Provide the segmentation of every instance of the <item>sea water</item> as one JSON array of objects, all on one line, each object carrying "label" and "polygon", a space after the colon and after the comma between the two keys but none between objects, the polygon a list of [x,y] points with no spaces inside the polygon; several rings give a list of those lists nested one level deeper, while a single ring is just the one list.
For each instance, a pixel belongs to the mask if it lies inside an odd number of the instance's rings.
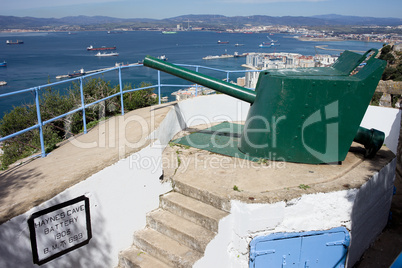
[{"label": "sea water", "polygon": [[[135,63],[143,60],[146,55],[157,56],[166,55],[169,62],[180,64],[199,65],[225,70],[240,70],[245,69],[241,65],[245,63],[245,57],[208,60],[201,59],[209,55],[216,55],[255,52],[282,52],[299,53],[305,55],[326,54],[339,55],[339,51],[316,50],[315,46],[327,46],[331,48],[343,50],[356,50],[365,51],[371,48],[382,48],[382,43],[351,41],[323,42],[315,41],[308,42],[298,40],[287,34],[279,34],[269,35],[265,33],[255,33],[251,34],[239,33],[195,32],[197,31],[181,32],[174,34],[163,34],[157,31],[131,31],[109,34],[105,31],[91,32],[78,32],[0,33],[0,62],[7,61],[7,67],[0,68],[0,81],[6,81],[8,85],[0,87],[0,94],[35,87],[49,83],[59,81],[55,76],[71,74],[78,71],[82,68],[87,71],[115,66],[116,63]],[[142,67],[126,69],[122,71],[123,84],[129,84],[134,87],[138,87],[141,82],[157,83],[157,71]],[[33,93],[25,93],[6,98],[0,98],[0,117],[15,105],[33,102]],[[86,48],[91,45],[95,47],[108,46],[117,46],[118,57],[95,57],[96,51],[87,51]],[[169,75],[162,75],[162,84],[170,83],[184,85],[190,84]],[[118,77],[115,72],[99,76],[116,84]],[[270,41],[270,37],[279,45],[269,48],[258,48],[261,43]],[[168,96],[179,88],[162,87],[162,96]],[[25,41],[20,45],[7,45],[6,40],[18,40]],[[207,74],[223,78],[227,76],[223,73]],[[234,81],[237,76],[244,76],[244,74],[238,74],[229,78]],[[218,40],[230,42],[227,44],[218,44]],[[73,87],[71,83],[59,87]],[[236,48],[235,44],[243,44]]]}]

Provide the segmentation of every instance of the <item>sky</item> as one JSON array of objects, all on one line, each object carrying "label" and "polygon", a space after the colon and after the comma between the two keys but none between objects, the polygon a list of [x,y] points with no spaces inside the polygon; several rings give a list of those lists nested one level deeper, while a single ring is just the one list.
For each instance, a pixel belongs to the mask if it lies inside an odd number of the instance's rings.
[{"label": "sky", "polygon": [[22,16],[27,16],[43,18],[57,18],[82,15],[93,16],[99,15],[120,18],[142,18],[161,19],[190,14],[212,14],[230,16],[243,16],[256,15],[279,16],[308,16],[330,14],[376,17],[387,17],[402,18],[402,0],[196,0],[76,0],[70,0],[66,1],[54,0],[0,0],[0,15],[24,17]]}]

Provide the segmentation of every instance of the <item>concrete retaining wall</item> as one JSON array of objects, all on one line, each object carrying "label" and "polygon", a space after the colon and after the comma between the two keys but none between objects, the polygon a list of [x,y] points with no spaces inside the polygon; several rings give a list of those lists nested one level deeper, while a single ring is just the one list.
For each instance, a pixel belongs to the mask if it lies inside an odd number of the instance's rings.
[{"label": "concrete retaining wall", "polygon": [[[27,220],[33,213],[83,195],[89,197],[92,228],[93,236],[88,245],[82,247],[43,265],[40,267],[113,267],[117,265],[118,252],[132,244],[133,231],[145,227],[145,214],[159,206],[159,195],[172,189],[169,183],[162,184],[159,180],[162,171],[160,167],[147,169],[139,168],[133,160],[129,157],[107,168],[65,191],[48,201],[22,215],[13,218],[0,226],[0,267],[39,267],[33,263]],[[148,146],[133,157],[135,159],[143,157],[158,157],[161,151]]]},{"label": "concrete retaining wall", "polygon": [[336,227],[343,226],[350,230],[351,240],[346,267],[352,267],[386,225],[392,198],[396,159],[371,178],[361,188],[334,192],[305,195],[300,198],[288,201],[271,204],[247,204],[232,200],[230,215],[220,221],[218,234],[208,245],[203,258],[193,266],[197,268],[210,267],[248,267],[249,245],[253,238],[270,234],[284,232],[299,232],[323,230],[328,230]]},{"label": "concrete retaining wall", "polygon": [[168,113],[158,128],[148,138],[155,140],[151,145],[132,155],[104,169],[47,201],[23,214],[13,218],[0,226],[0,267],[39,267],[33,261],[30,237],[27,221],[32,214],[39,211],[84,195],[89,198],[92,229],[92,238],[87,245],[70,252],[43,265],[40,267],[117,267],[119,252],[129,247],[133,241],[133,233],[145,227],[145,214],[159,207],[159,195],[168,192],[172,189],[170,183],[161,183],[160,178],[162,174],[162,151],[174,135],[184,127],[218,121],[229,121],[244,120],[248,110],[248,105],[226,95],[217,95],[209,97],[202,97],[185,101],[178,104]]},{"label": "concrete retaining wall", "polygon": [[[163,150],[173,135],[183,128],[195,125],[223,121],[238,121],[245,120],[250,105],[225,95],[215,95],[186,100],[175,105],[157,130],[148,137],[155,142],[139,152],[108,167],[29,211],[6,222],[0,226],[0,267],[37,267],[33,262],[27,220],[33,213],[83,195],[89,197],[93,237],[87,245],[66,254],[41,266],[44,267],[113,267],[117,265],[118,252],[131,246],[134,231],[144,228],[146,213],[158,207],[159,195],[172,190],[170,183],[161,183],[162,165],[161,156]],[[198,267],[247,267],[248,244],[253,236],[280,231],[300,231],[318,229],[325,229],[342,225],[364,231],[357,218],[353,223],[355,208],[352,201],[361,200],[363,205],[368,197],[376,188],[378,184],[365,187],[364,193],[360,190],[351,190],[332,193],[305,196],[300,199],[272,204],[248,205],[232,200],[232,214],[220,222],[220,232],[214,241],[208,246],[205,257],[198,262]],[[367,127],[371,124],[377,128],[386,132],[387,137],[399,130],[399,126],[400,112],[387,112],[386,121],[382,116],[372,122],[371,117],[362,125]],[[383,190],[387,193],[393,175],[394,167],[390,166],[386,174],[378,174],[375,183],[388,182]],[[378,209],[387,208],[388,199],[384,200],[385,204],[380,204]],[[385,121],[389,122],[382,128],[377,126]],[[335,205],[339,207],[334,210],[326,209]],[[392,137],[387,145],[395,144]],[[376,108],[372,111],[376,114],[381,111]],[[359,249],[354,249],[357,257]],[[369,112],[374,108],[370,107]]]}]

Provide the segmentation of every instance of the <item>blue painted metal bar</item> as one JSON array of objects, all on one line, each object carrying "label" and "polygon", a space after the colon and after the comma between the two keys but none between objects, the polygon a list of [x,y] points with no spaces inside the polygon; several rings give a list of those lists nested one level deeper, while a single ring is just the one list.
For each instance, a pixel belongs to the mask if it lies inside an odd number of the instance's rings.
[{"label": "blue painted metal bar", "polygon": [[32,130],[39,128],[39,124],[36,124],[36,125],[29,127],[25,129],[21,130],[9,135],[0,138],[0,142],[10,139],[25,133]]},{"label": "blue painted metal bar", "polygon": [[75,109],[63,114],[50,119],[42,122],[43,125],[45,125],[62,118],[74,113],[78,112],[82,110],[82,107]]},{"label": "blue painted metal bar", "polygon": [[120,95],[120,91],[119,93],[116,93],[104,98],[98,100],[91,103],[87,104],[83,107],[88,108],[89,108],[89,107],[104,101],[109,99]]},{"label": "blue painted metal bar", "polygon": [[158,104],[161,104],[161,92],[160,94],[161,90],[161,78],[160,74],[161,74],[159,70],[157,71],[158,75]]},{"label": "blue painted metal bar", "polygon": [[[196,84],[196,87],[195,96],[198,96],[198,84]],[[199,68],[197,65],[196,70],[196,72],[199,72]]]},{"label": "blue painted metal bar", "polygon": [[39,133],[41,148],[41,156],[44,157],[46,156],[45,149],[43,133],[43,126],[42,122],[40,109],[39,94],[39,90],[37,87],[34,92],[35,92],[35,101],[36,105],[37,117],[39,129]]},{"label": "blue painted metal bar", "polygon": [[122,79],[121,74],[121,67],[119,67],[119,86],[120,92],[121,108],[121,114],[124,115],[124,106],[123,91]]},{"label": "blue painted metal bar", "polygon": [[181,85],[169,84],[161,84],[161,87],[183,87],[181,88],[186,87],[190,87],[194,84]]},{"label": "blue painted metal bar", "polygon": [[[34,92],[35,98],[35,102],[37,109],[38,124],[16,132],[4,137],[0,137],[0,142],[15,137],[32,130],[39,129],[41,144],[41,155],[42,157],[46,156],[44,143],[43,130],[43,126],[52,122],[77,112],[82,111],[83,117],[84,133],[87,133],[85,109],[98,103],[119,95],[121,99],[122,115],[124,115],[124,107],[123,98],[123,94],[151,88],[158,88],[158,103],[161,104],[161,87],[191,87],[192,85],[187,84],[183,85],[167,84],[162,84],[160,71],[158,71],[158,84],[144,87],[125,90],[123,89],[121,69],[126,69],[134,67],[143,67],[142,63],[137,65],[125,66],[121,66],[78,77],[51,83],[13,92],[0,94],[0,98],[2,98],[29,92]],[[68,112],[45,121],[41,120],[39,97],[40,90],[46,88],[66,83],[70,83],[79,80],[80,85],[81,107],[75,109]],[[119,74],[119,82],[120,90],[119,92],[102,99],[86,104],[85,103],[83,88],[83,79],[108,72],[118,70]],[[194,67],[198,73],[200,68],[220,72],[226,72],[227,76],[229,80],[229,73],[259,72],[259,70],[250,70],[230,71],[197,65],[178,64],[181,66]],[[196,85],[196,97],[198,94],[198,85]]]},{"label": "blue painted metal bar", "polygon": [[28,92],[31,92],[35,90],[35,88],[30,88],[28,89],[21,90],[13,92],[12,92],[1,94],[0,93],[0,98],[4,97],[8,97],[14,95],[20,94]]},{"label": "blue painted metal bar", "polygon": [[128,90],[123,91],[123,93],[128,93],[132,92],[146,89],[158,87],[155,85],[151,85],[153,86],[149,86],[140,88],[135,88]]},{"label": "blue painted metal bar", "polygon": [[85,103],[83,91],[83,82],[81,77],[80,80],[80,88],[81,102],[83,118],[84,134],[88,133],[87,132],[86,121],[85,106]]}]

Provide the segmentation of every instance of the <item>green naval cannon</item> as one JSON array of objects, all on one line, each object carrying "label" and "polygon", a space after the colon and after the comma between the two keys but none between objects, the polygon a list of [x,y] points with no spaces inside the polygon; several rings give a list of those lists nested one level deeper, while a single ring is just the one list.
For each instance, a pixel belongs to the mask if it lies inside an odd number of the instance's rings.
[{"label": "green naval cannon", "polygon": [[363,144],[366,150],[366,157],[373,157],[382,146],[384,139],[384,133],[374,129],[367,129],[359,126],[387,63],[374,57],[379,52],[375,49],[371,49],[363,55],[346,50],[331,67],[322,67],[287,69],[265,70],[260,73],[255,91],[251,90],[163,61],[147,56],[144,60],[144,65],[176,76],[181,78],[242,100],[251,104],[238,146],[240,151],[251,156],[270,159],[274,156],[290,162],[307,163],[314,164],[344,161],[353,141]]}]

